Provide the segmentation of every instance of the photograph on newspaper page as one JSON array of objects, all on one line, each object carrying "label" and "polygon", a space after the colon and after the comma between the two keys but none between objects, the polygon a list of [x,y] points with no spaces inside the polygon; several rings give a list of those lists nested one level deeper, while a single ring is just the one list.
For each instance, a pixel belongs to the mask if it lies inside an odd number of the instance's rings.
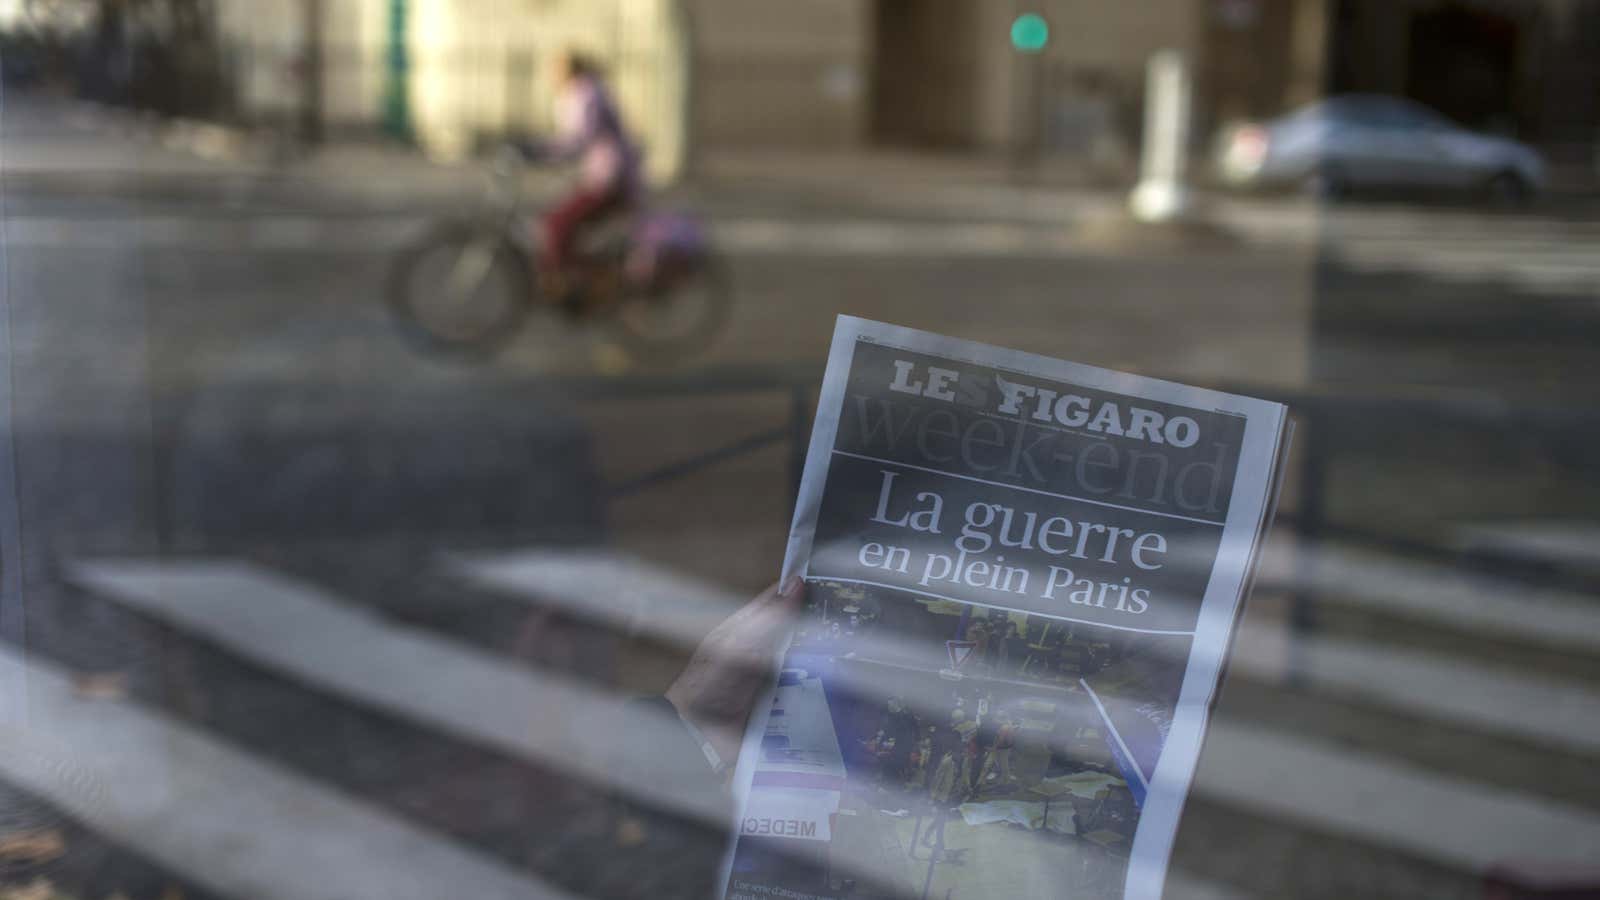
[{"label": "photograph on newspaper page", "polygon": [[1158,898],[1227,650],[1274,505],[1276,477],[1288,438],[1287,409],[1277,404],[841,316],[834,336],[789,540],[784,574],[804,575],[808,597],[771,692],[753,715],[733,781],[740,813],[723,875],[726,898]]}]

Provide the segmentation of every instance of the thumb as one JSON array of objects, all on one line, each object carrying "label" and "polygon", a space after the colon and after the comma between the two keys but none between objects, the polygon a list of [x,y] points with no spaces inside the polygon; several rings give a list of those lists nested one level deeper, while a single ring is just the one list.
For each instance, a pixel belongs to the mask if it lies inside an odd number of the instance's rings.
[{"label": "thumb", "polygon": [[750,635],[774,636],[790,627],[805,595],[805,581],[800,575],[792,575],[767,591],[752,605],[753,618],[748,624]]},{"label": "thumb", "polygon": [[805,592],[805,579],[796,573],[783,580],[779,586],[775,599],[777,604],[791,611],[797,608]]}]

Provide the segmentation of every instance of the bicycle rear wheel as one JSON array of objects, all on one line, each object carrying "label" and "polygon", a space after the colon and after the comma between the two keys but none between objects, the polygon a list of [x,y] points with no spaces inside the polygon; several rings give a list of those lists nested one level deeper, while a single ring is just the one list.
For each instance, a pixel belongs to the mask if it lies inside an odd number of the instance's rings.
[{"label": "bicycle rear wheel", "polygon": [[621,299],[611,316],[610,330],[624,350],[637,361],[660,364],[679,361],[706,350],[724,327],[732,305],[732,288],[725,269],[714,257],[706,257],[694,263],[689,270],[673,275],[667,284],[648,290],[633,290]]},{"label": "bicycle rear wheel", "polygon": [[526,254],[497,229],[480,222],[447,222],[432,229],[397,257],[390,273],[387,294],[388,307],[407,336],[427,350],[465,357],[486,357],[501,349],[516,333],[528,311],[532,288]]}]

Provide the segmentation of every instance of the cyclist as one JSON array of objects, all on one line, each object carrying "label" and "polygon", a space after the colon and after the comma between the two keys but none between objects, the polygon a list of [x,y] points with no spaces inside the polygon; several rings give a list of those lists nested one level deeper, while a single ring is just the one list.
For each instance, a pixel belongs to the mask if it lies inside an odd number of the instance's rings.
[{"label": "cyclist", "polygon": [[571,190],[544,215],[541,224],[543,253],[537,274],[546,295],[573,302],[577,292],[571,290],[574,248],[585,230],[633,206],[641,186],[640,154],[625,132],[621,117],[598,66],[590,57],[571,48],[558,53],[552,60],[552,81],[555,86],[556,138],[533,154],[543,161],[578,162],[579,178]]}]

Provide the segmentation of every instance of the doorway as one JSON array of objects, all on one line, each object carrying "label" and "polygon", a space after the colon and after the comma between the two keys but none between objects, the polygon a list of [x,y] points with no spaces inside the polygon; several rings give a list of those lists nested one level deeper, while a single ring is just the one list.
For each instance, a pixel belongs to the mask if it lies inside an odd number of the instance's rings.
[{"label": "doorway", "polygon": [[1470,128],[1505,132],[1515,130],[1517,61],[1521,32],[1515,19],[1458,4],[1452,4],[1413,16],[1410,25],[1406,94]]},{"label": "doorway", "polygon": [[978,115],[979,18],[984,5],[967,0],[876,0],[874,9],[871,132],[875,143],[920,147],[967,147],[977,141]]}]

